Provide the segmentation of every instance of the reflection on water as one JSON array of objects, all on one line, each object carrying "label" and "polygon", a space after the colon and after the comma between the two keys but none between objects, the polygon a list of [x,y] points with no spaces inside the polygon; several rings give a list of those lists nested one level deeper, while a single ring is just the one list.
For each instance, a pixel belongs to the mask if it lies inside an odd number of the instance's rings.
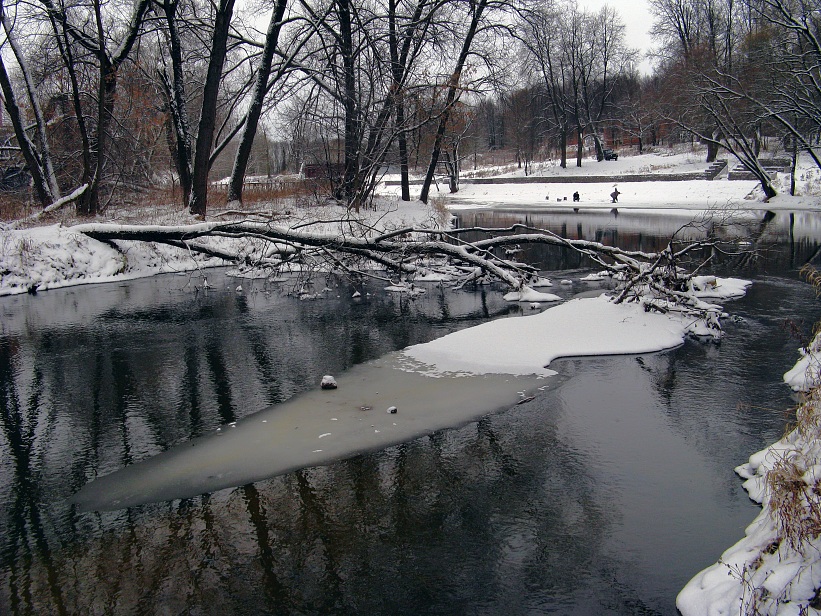
[{"label": "reflection on water", "polygon": [[[689,242],[714,237],[723,242],[718,249],[697,251],[693,256],[697,263],[709,257],[716,273],[737,271],[739,267],[751,272],[800,268],[805,262],[818,258],[818,239],[821,235],[821,216],[813,212],[782,212],[754,211],[734,212],[719,209],[702,213],[679,211],[659,213],[624,210],[616,214],[598,210],[551,215],[538,208],[534,209],[512,207],[493,211],[480,210],[459,212],[459,225],[464,228],[480,227],[507,228],[517,224],[548,230],[564,238],[592,240],[628,250],[655,252],[664,249],[673,237],[675,242]],[[527,244],[523,246],[522,261],[537,264],[548,271],[591,266],[591,262],[574,251],[565,248]],[[738,254],[751,251],[755,254]]]},{"label": "reflection on water", "polygon": [[[674,595],[689,578],[737,540],[756,513],[731,469],[780,435],[791,396],[779,377],[795,361],[797,344],[780,327],[785,318],[803,320],[806,330],[817,315],[817,300],[781,257],[755,266],[772,274],[758,277],[748,297],[727,307],[744,320],[728,323],[728,336],[720,345],[689,343],[672,352],[647,356],[556,362],[562,376],[536,399],[454,429],[440,431],[378,451],[203,496],[100,513],[83,513],[65,501],[93,476],[107,474],[315,387],[324,373],[340,374],[350,366],[509,311],[492,289],[450,294],[435,287],[416,301],[374,292],[357,304],[344,286],[324,300],[303,303],[256,282],[237,295],[234,281],[207,274],[218,292],[196,293],[183,276],[57,291],[0,300],[0,610],[10,614],[284,613],[454,613],[675,614]],[[807,259],[814,248],[795,239],[791,260]],[[555,275],[578,279],[574,271]]]}]

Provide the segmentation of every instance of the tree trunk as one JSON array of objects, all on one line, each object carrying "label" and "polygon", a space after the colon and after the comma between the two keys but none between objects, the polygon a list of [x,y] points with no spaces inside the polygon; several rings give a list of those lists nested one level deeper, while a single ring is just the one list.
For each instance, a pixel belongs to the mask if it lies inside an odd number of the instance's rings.
[{"label": "tree trunk", "polygon": [[459,190],[459,168],[458,145],[454,144],[452,153],[447,153],[447,165],[449,173],[449,189],[451,193],[457,193]]},{"label": "tree trunk", "polygon": [[357,179],[359,175],[359,161],[360,141],[355,69],[352,30],[352,17],[350,0],[336,0],[340,29],[340,55],[342,59],[344,86],[343,94],[344,120],[344,174],[342,188],[342,195],[349,207],[359,211],[359,202],[356,198],[357,192]]},{"label": "tree trunk", "polygon": [[593,136],[596,153],[597,161],[602,161],[604,158],[603,147],[597,131],[594,129]]},{"label": "tree trunk", "polygon": [[[82,105],[82,94],[70,42],[65,32],[62,39],[58,33],[56,37],[70,79],[72,96],[72,104],[81,140],[82,154],[82,164],[83,168],[81,184],[90,185],[92,176],[91,144],[91,140]],[[56,24],[52,22],[55,32],[57,32]]]},{"label": "tree trunk", "polygon": [[577,126],[577,142],[576,167],[582,167],[583,149],[583,130],[581,126]]},{"label": "tree trunk", "polygon": [[708,141],[706,145],[707,145],[707,153],[706,162],[711,163],[716,161],[719,148],[718,144],[712,141]]},{"label": "tree trunk", "polygon": [[[42,180],[48,188],[50,203],[58,200],[60,196],[60,191],[53,165],[49,143],[46,131],[46,123],[38,100],[36,91],[26,59],[18,45],[17,41],[12,32],[12,27],[8,20],[2,0],[0,0],[0,18],[6,35],[6,39],[15,57],[26,88],[29,105],[33,114],[36,134],[40,152],[34,151],[39,161],[37,173],[42,176]],[[31,175],[34,179],[34,171]]]},{"label": "tree trunk", "polygon": [[412,199],[410,197],[409,178],[409,168],[406,133],[404,126],[405,119],[404,116],[404,104],[401,96],[397,102],[396,114],[397,126],[399,127],[398,140],[398,146],[400,166],[401,200],[408,202]]},{"label": "tree trunk", "polygon": [[753,152],[756,158],[758,158],[760,154],[762,148],[762,144],[761,131],[760,125],[756,125],[754,132],[753,139]]},{"label": "tree trunk", "polygon": [[253,91],[251,102],[236,154],[228,188],[227,202],[241,201],[244,180],[266,93],[269,88],[268,80],[270,75],[273,58],[282,26],[282,21],[288,0],[278,0],[271,17]]},{"label": "tree trunk", "polygon": [[179,1],[166,1],[163,5],[169,32],[169,47],[172,65],[172,76],[170,81],[163,75],[166,86],[171,122],[174,138],[174,146],[171,152],[179,178],[182,191],[183,204],[188,204],[190,199],[192,180],[192,147],[190,127],[188,116],[184,83],[182,52],[181,43],[176,20],[176,12],[179,6]]},{"label": "tree trunk", "polygon": [[[400,171],[401,201],[410,201],[409,175],[408,164],[407,141],[405,127],[405,115],[403,85],[406,69],[404,65],[407,61],[407,54],[410,48],[411,39],[410,32],[406,35],[402,58],[400,59],[396,22],[396,0],[389,0],[389,47],[392,70],[392,76],[395,100],[395,114]],[[422,2],[418,2],[414,17],[414,22],[418,21],[418,17],[421,13]]]},{"label": "tree trunk", "polygon": [[792,140],[792,149],[791,166],[790,173],[791,171],[790,188],[790,195],[795,197],[796,179],[796,174],[798,155],[798,141],[793,135]]},{"label": "tree trunk", "polygon": [[[331,269],[353,275],[358,267],[342,256],[347,254],[377,264],[401,275],[420,273],[423,269],[418,261],[422,258],[429,262],[431,256],[443,257],[449,261],[448,271],[457,273],[456,289],[484,275],[497,279],[515,290],[521,290],[531,276],[529,268],[494,253],[506,246],[540,244],[561,247],[592,258],[621,279],[613,303],[641,300],[646,309],[667,312],[673,306],[684,315],[703,318],[716,325],[719,307],[692,301],[692,295],[680,291],[692,274],[682,269],[681,255],[698,253],[694,249],[712,246],[716,238],[711,234],[702,240],[683,244],[673,238],[662,252],[629,252],[597,242],[568,238],[565,230],[562,235],[516,223],[506,229],[488,230],[489,238],[471,241],[464,233],[475,233],[470,229],[439,230],[431,229],[414,240],[411,227],[396,229],[375,237],[371,234],[364,236],[354,233],[321,233],[306,228],[296,229],[263,223],[221,221],[182,226],[84,224],[73,227],[69,230],[102,241],[119,240],[161,242],[189,251],[195,251],[226,259],[239,259],[247,248],[246,242],[222,249],[195,240],[209,236],[245,237],[261,243],[266,241],[269,248],[259,247],[264,252],[288,251],[259,263],[260,267],[285,265],[293,254],[308,251],[317,258],[324,258]],[[771,218],[770,212],[760,226],[759,236]],[[707,264],[692,264],[697,272]],[[373,267],[363,263],[362,268]]]},{"label": "tree trunk", "polygon": [[456,100],[456,96],[463,68],[469,53],[482,14],[489,0],[478,0],[477,4],[473,5],[475,0],[471,0],[474,11],[472,19],[464,40],[454,71],[450,78],[445,107],[440,118],[429,165],[420,196],[420,200],[427,204],[430,188],[441,151],[442,143],[452,108]]},{"label": "tree trunk", "polygon": [[107,145],[109,127],[113,116],[117,83],[117,70],[111,63],[106,54],[101,54],[99,58],[99,73],[97,115],[97,123],[95,137],[91,142],[90,155],[91,176],[88,188],[77,202],[77,213],[86,216],[96,216],[99,212],[100,207],[99,192],[106,165],[106,158],[105,153]]},{"label": "tree trunk", "polygon": [[12,124],[18,144],[30,173],[38,200],[44,208],[55,200],[51,194],[49,186],[45,179],[45,174],[40,162],[40,158],[33,143],[29,139],[25,131],[25,124],[3,60],[0,55],[0,83],[5,101],[5,106]]},{"label": "tree trunk", "polygon": [[203,90],[203,98],[197,135],[192,173],[192,189],[189,204],[189,211],[196,216],[205,217],[207,208],[208,176],[210,169],[210,155],[214,137],[219,89],[223,67],[227,51],[227,43],[234,5],[234,0],[221,0],[216,15],[213,35],[205,84]]},{"label": "tree trunk", "polygon": [[566,169],[567,167],[567,126],[562,124],[560,131],[560,152],[561,160],[560,164],[561,168]]}]

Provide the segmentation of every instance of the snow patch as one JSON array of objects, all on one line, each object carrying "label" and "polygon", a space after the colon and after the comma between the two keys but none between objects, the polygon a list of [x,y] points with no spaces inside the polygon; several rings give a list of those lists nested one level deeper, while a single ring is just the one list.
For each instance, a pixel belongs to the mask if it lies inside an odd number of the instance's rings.
[{"label": "snow patch", "polygon": [[405,357],[428,367],[428,374],[479,374],[500,373],[522,375],[536,374],[546,376],[556,373],[546,367],[555,359],[567,356],[587,356],[654,352],[679,346],[688,332],[689,320],[672,314],[665,315],[647,311],[639,304],[616,304],[604,295],[594,298],[574,299],[534,315],[497,320],[451,334],[425,344],[409,347],[402,352]]}]

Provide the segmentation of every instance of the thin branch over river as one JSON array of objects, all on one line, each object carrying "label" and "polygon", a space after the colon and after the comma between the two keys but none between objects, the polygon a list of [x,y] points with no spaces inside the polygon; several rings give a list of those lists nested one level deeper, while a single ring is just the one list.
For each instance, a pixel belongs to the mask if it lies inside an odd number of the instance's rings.
[{"label": "thin branch over river", "polygon": [[[412,284],[415,276],[436,274],[452,282],[457,288],[471,282],[497,280],[507,285],[524,300],[531,286],[538,283],[538,271],[534,266],[509,259],[521,245],[538,244],[557,246],[575,251],[591,259],[619,281],[615,302],[640,301],[649,310],[664,312],[676,310],[704,320],[708,327],[717,331],[720,311],[698,299],[694,293],[692,276],[704,263],[689,271],[681,266],[697,251],[718,250],[718,241],[713,238],[680,244],[673,238],[665,249],[659,252],[631,251],[593,241],[564,238],[549,230],[517,224],[507,228],[476,228],[448,230],[415,227],[411,226],[376,232],[373,227],[352,220],[338,220],[313,226],[323,230],[317,231],[251,221],[203,223],[177,226],[88,224],[71,227],[72,231],[109,244],[124,240],[163,243],[237,262],[249,267],[276,269],[283,267],[315,268],[319,265],[350,277],[363,276],[375,267],[387,270],[400,277],[399,284]],[[483,239],[467,241],[468,235],[480,234]]]}]

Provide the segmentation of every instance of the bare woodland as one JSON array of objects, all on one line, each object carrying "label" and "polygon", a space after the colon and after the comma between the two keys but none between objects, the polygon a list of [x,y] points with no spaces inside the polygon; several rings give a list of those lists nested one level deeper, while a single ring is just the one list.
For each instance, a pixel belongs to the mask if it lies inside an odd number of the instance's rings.
[{"label": "bare woodland", "polygon": [[[552,156],[582,164],[582,143],[590,143],[600,157],[604,147],[626,143],[639,147],[695,139],[707,144],[710,159],[726,149],[759,179],[767,196],[776,192],[759,158],[768,141],[812,156],[820,133],[818,0],[651,0],[657,46],[651,76],[638,73],[639,52],[630,48],[620,16],[609,8],[591,13],[565,1],[487,0],[257,0],[235,6],[235,1],[163,0],[118,1],[4,0],[0,5],[3,30],[0,82],[6,115],[4,164],[24,169],[30,179],[28,197],[45,209],[69,194],[79,214],[97,215],[114,199],[132,199],[157,186],[173,186],[180,206],[205,217],[213,180],[228,177],[227,201],[241,202],[248,175],[297,173],[307,165],[323,169],[324,192],[354,209],[367,205],[385,168],[401,170],[403,199],[427,199],[436,174],[447,175],[451,190],[458,190],[459,167],[497,149],[513,150],[521,166]],[[425,180],[411,189],[409,175],[415,172]]]},{"label": "bare woodland", "polygon": [[[104,212],[109,203],[145,200],[159,186],[202,221],[215,205],[240,205],[251,176],[286,177],[315,170],[314,197],[342,203],[351,213],[370,205],[376,185],[387,168],[400,172],[402,200],[429,200],[432,183],[445,176],[451,191],[458,191],[459,168],[498,149],[512,150],[527,174],[532,161],[552,157],[581,166],[586,142],[601,161],[605,148],[627,143],[636,147],[696,140],[707,144],[708,161],[725,149],[759,180],[766,198],[777,193],[760,159],[767,145],[816,156],[821,116],[820,0],[651,0],[657,45],[652,75],[638,73],[639,51],[630,48],[620,16],[609,7],[592,13],[564,0],[255,0],[237,5],[234,0],[77,0],[0,1],[0,19],[3,27],[0,84],[9,127],[2,150],[7,171],[24,169],[28,183],[20,190],[44,212],[69,205],[87,217]],[[344,237],[319,236],[304,229],[280,229],[271,222],[200,223],[172,229],[82,226],[77,229],[100,240],[141,239],[209,252],[197,239],[208,235],[251,238],[269,243],[269,266],[322,253],[339,272],[363,272],[361,262],[376,263],[400,276],[414,273],[421,258],[447,258],[461,284],[487,275],[521,290],[535,272],[497,257],[492,249],[515,243],[556,243],[587,254],[627,282],[620,302],[640,288],[658,294],[648,309],[666,310],[667,301],[698,311],[682,294],[688,280],[676,267],[690,247],[640,255],[588,242],[572,242],[537,229],[517,229],[507,236],[468,244],[459,230],[411,229],[376,235],[367,230]],[[213,180],[227,177],[227,190],[216,195]]]}]

